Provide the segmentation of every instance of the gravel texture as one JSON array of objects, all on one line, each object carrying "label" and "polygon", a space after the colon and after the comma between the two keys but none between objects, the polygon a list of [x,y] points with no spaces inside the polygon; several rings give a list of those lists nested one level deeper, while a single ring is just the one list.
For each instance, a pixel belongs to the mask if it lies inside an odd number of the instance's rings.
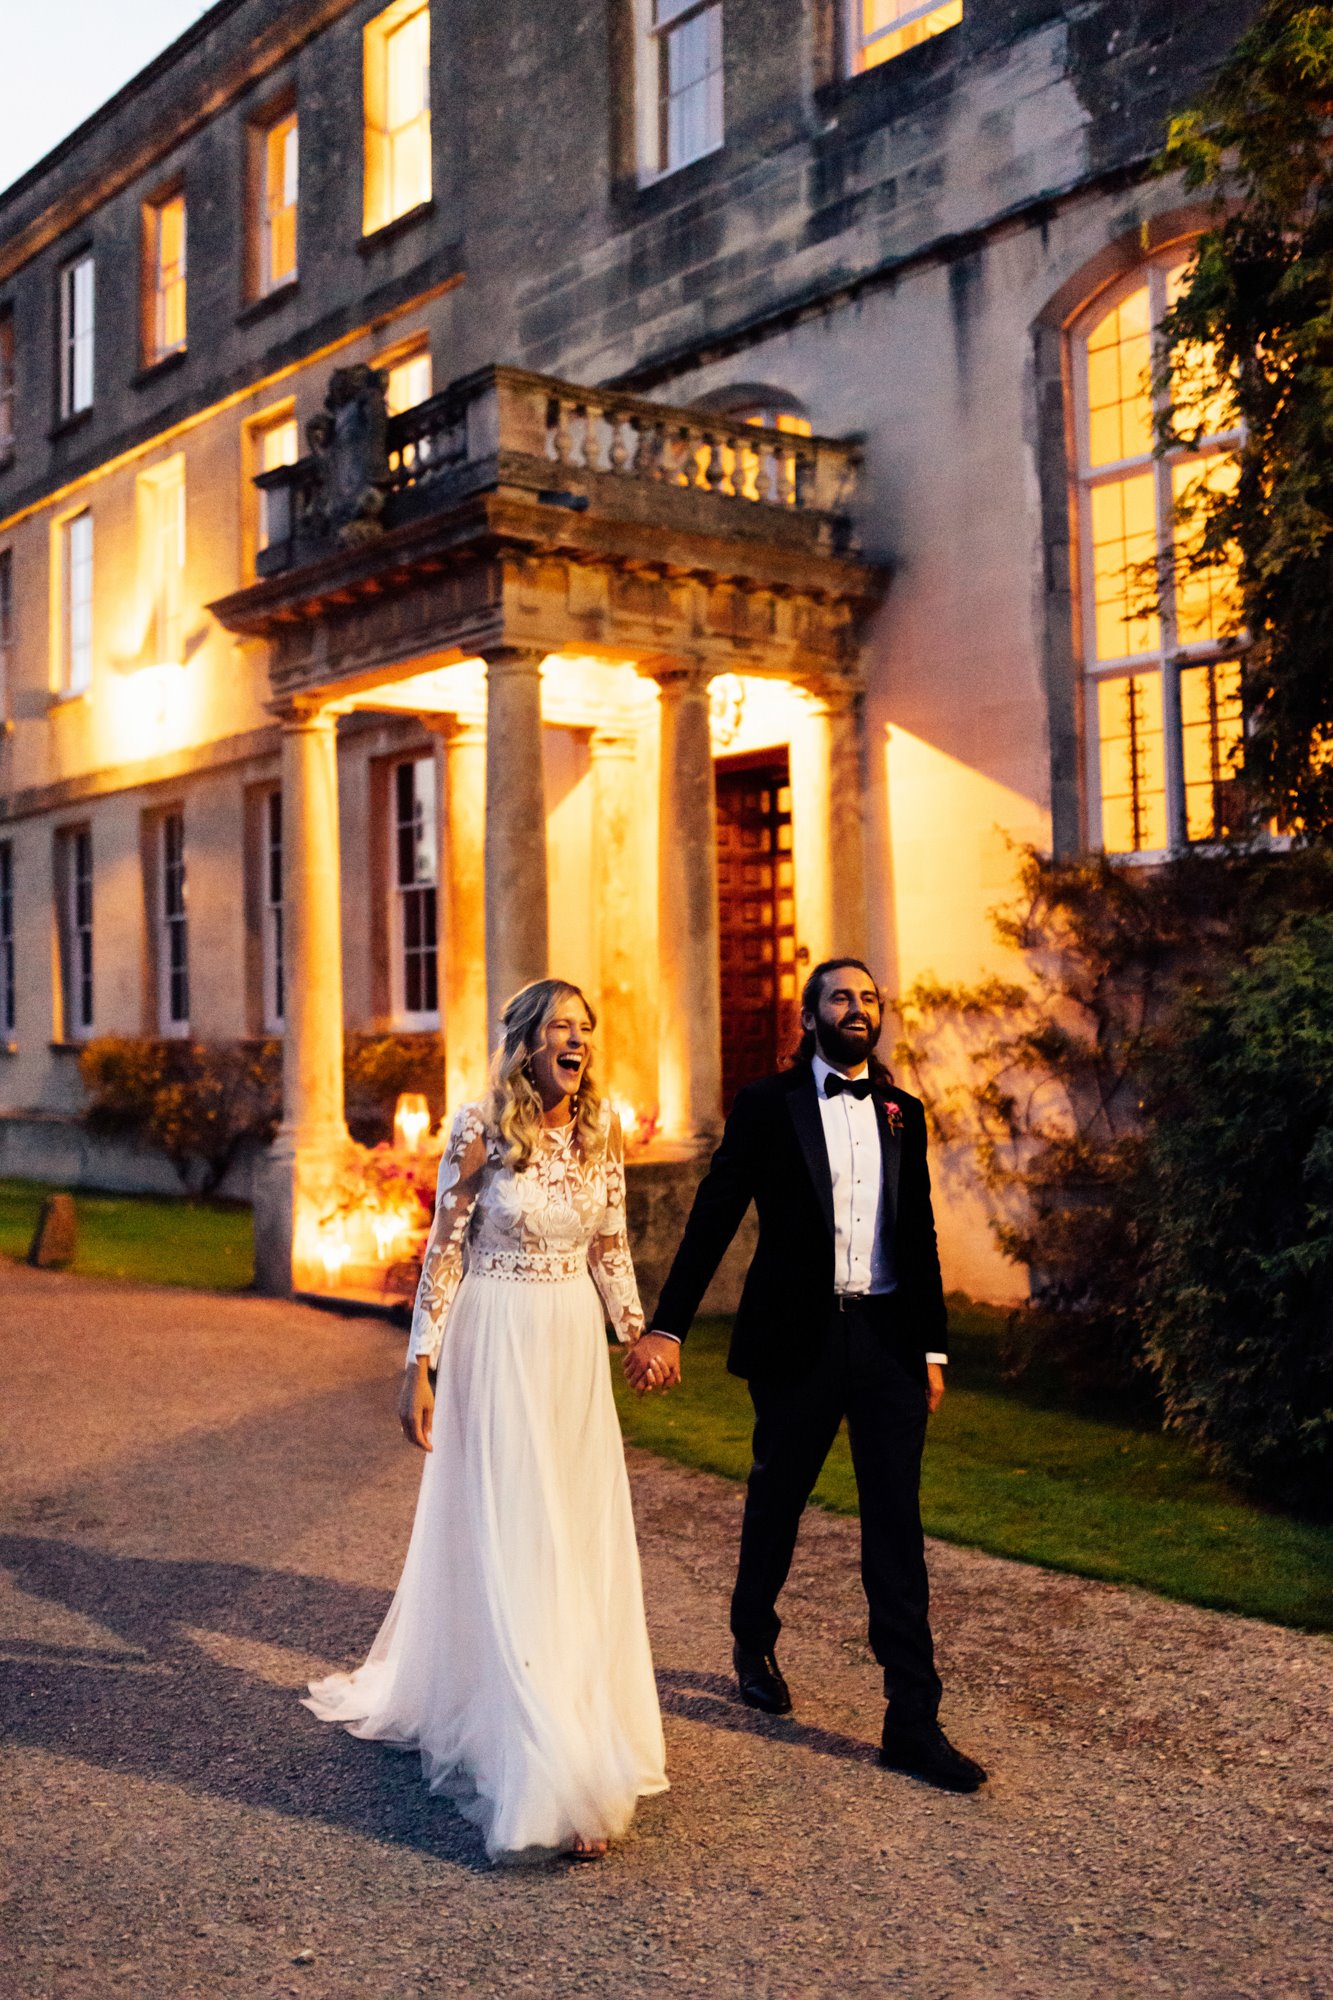
[{"label": "gravel texture", "polygon": [[877,1769],[877,1675],[865,1651],[852,1522],[812,1513],[788,1596],[782,1657],[798,1703],[793,1721],[769,1722],[733,1702],[724,1616],[741,1498],[731,1485],[635,1454],[631,1463],[673,1785],[604,1864],[489,1869],[468,1825],[422,1792],[414,1760],[318,1725],[294,1697],[308,1675],[359,1659],[383,1612],[408,1533],[417,1469],[392,1416],[402,1338],[381,1324],[268,1302],[120,1287],[0,1265],[4,1459],[0,1506],[0,1656],[4,1662],[0,1988],[6,1996],[300,1995],[306,2000],[495,1995],[996,2000],[1332,1996],[1330,1643],[941,1545],[931,1548],[948,1726],[994,1773],[980,1799],[953,1799]]}]

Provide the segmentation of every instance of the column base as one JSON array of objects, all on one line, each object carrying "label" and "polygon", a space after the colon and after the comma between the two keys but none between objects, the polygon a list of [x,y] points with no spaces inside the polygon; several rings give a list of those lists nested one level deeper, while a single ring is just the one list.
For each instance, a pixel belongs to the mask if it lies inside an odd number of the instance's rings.
[{"label": "column base", "polygon": [[336,1127],[301,1134],[281,1132],[255,1165],[253,1187],[255,1288],[262,1295],[287,1299],[302,1291],[335,1291],[340,1268],[339,1253],[340,1231],[323,1221],[336,1206],[338,1183],[346,1167],[351,1142],[344,1128]]}]

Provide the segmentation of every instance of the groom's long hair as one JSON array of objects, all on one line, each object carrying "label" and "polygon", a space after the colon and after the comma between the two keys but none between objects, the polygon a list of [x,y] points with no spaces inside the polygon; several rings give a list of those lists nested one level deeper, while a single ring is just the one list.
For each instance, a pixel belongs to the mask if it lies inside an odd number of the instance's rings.
[{"label": "groom's long hair", "polygon": [[[800,1002],[801,1015],[817,1015],[824,979],[830,972],[850,965],[861,970],[879,990],[874,974],[864,961],[852,956],[841,955],[820,962],[812,969],[803,986]],[[803,1029],[796,1047],[789,1057],[790,1066],[810,1066],[817,1051],[817,1038],[813,1029]],[[884,1091],[893,1085],[893,1074],[872,1049],[868,1061],[868,1069],[875,1091]]]}]

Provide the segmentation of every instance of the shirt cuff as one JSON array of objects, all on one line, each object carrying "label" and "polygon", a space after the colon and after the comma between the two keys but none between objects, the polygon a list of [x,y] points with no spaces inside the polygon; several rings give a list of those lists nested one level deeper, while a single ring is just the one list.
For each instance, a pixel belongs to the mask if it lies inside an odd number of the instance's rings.
[{"label": "shirt cuff", "polygon": [[926,1352],[925,1359],[928,1364],[934,1364],[944,1366],[948,1364],[948,1358],[947,1354],[936,1352]]},{"label": "shirt cuff", "polygon": [[646,1330],[656,1337],[663,1337],[673,1340],[678,1344],[682,1344],[682,1336],[667,1331],[657,1327],[651,1327]]}]

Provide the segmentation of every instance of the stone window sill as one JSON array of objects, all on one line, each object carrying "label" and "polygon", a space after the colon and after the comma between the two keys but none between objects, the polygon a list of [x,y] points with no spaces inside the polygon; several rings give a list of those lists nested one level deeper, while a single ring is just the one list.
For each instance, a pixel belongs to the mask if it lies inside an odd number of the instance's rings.
[{"label": "stone window sill", "polygon": [[48,1046],[51,1053],[61,1055],[80,1055],[87,1045],[89,1037],[82,1040],[51,1040]]},{"label": "stone window sill", "polygon": [[247,303],[237,314],[237,324],[244,326],[262,318],[279,309],[299,293],[299,278],[293,277]]},{"label": "stone window sill", "polygon": [[360,238],[357,245],[358,253],[369,256],[418,224],[433,216],[436,205],[433,197],[408,210]]},{"label": "stone window sill", "polygon": [[93,414],[92,404],[57,421],[47,433],[48,441],[55,442],[78,432],[91,421]]},{"label": "stone window sill", "polygon": [[137,389],[146,387],[183,365],[188,357],[188,349],[183,347],[144,365],[131,379],[130,386]]}]

